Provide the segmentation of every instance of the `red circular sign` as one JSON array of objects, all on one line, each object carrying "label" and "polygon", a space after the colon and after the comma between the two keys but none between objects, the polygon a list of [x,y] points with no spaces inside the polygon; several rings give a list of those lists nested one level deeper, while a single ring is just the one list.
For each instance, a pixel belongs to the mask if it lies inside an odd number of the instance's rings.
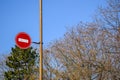
[{"label": "red circular sign", "polygon": [[26,33],[25,32],[21,32],[17,34],[15,40],[16,43],[19,48],[23,49],[27,49],[31,44],[31,40],[30,36]]}]

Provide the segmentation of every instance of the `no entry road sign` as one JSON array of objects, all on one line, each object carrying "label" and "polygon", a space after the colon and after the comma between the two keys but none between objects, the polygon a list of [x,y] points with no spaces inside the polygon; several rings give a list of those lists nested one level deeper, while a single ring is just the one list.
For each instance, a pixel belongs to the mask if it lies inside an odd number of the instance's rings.
[{"label": "no entry road sign", "polygon": [[26,48],[30,47],[31,43],[31,39],[29,35],[28,34],[24,32],[21,32],[17,34],[15,38],[15,41],[17,46],[22,49],[28,49]]}]

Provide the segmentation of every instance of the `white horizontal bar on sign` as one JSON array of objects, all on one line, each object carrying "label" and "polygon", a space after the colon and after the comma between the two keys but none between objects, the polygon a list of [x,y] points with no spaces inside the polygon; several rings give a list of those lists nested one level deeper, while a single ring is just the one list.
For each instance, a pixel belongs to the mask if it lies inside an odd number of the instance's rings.
[{"label": "white horizontal bar on sign", "polygon": [[18,41],[21,42],[28,43],[28,40],[27,39],[19,38],[18,37]]}]

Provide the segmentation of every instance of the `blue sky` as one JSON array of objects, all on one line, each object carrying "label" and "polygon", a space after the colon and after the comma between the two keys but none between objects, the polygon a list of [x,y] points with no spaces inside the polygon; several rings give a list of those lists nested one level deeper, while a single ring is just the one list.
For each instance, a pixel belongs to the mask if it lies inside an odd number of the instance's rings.
[{"label": "blue sky", "polygon": [[[53,41],[62,37],[66,30],[66,27],[70,27],[76,25],[81,21],[86,22],[88,22],[92,20],[91,18],[94,14],[98,6],[105,4],[105,0],[43,0],[43,42],[45,47],[49,42]],[[15,43],[15,37],[17,33],[21,32],[25,32],[29,34],[31,37],[33,42],[34,41],[39,41],[39,0],[0,0],[0,39],[0,54],[5,54],[10,52],[11,47],[14,47]]]}]

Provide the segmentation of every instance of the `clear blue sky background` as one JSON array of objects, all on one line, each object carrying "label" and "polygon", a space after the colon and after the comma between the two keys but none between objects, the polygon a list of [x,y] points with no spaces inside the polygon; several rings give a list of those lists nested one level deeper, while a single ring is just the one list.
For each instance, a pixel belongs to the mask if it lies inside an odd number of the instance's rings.
[{"label": "clear blue sky background", "polygon": [[[87,22],[91,21],[92,20],[91,18],[95,12],[98,6],[105,4],[105,0],[43,0],[43,38],[44,46],[45,46],[50,42],[61,37],[62,37],[66,30],[66,27],[70,27],[75,25],[79,23],[80,21]],[[12,46],[13,48],[15,44],[15,37],[17,33],[21,32],[25,32],[29,34],[31,37],[33,42],[34,41],[39,41],[39,0],[0,0],[0,54],[5,54],[10,52]]]}]

